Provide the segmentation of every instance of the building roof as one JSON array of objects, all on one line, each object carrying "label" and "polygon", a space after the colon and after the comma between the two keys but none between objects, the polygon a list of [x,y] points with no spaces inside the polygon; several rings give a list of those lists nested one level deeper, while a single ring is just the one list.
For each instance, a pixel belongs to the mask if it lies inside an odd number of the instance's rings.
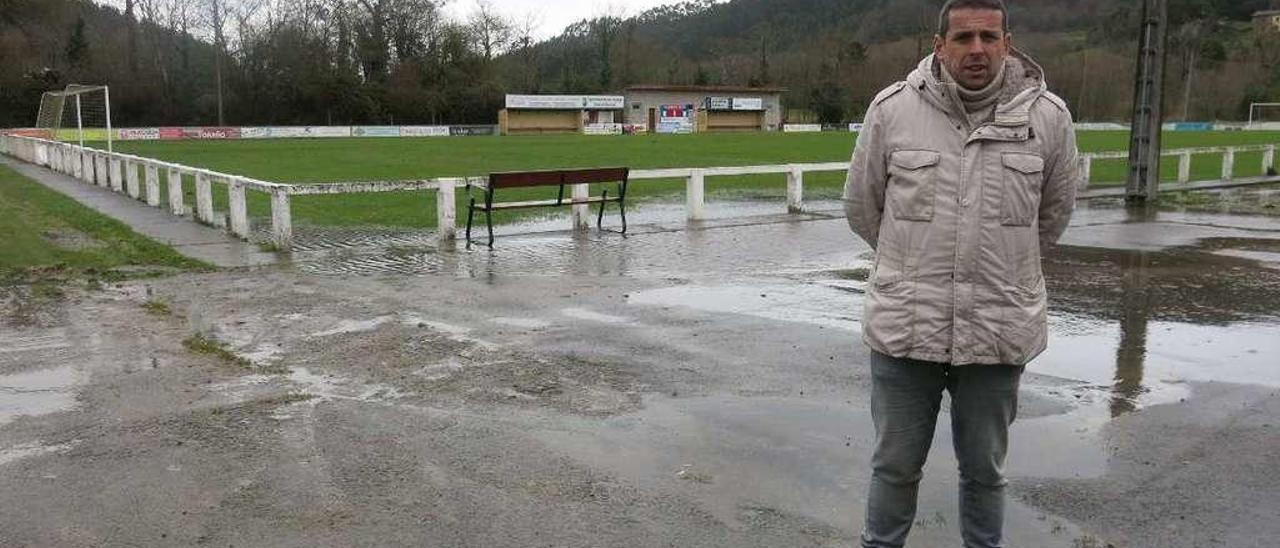
[{"label": "building roof", "polygon": [[636,85],[626,88],[627,92],[683,92],[706,93],[745,93],[768,94],[778,94],[787,92],[787,88],[777,87],[720,86],[700,85]]}]

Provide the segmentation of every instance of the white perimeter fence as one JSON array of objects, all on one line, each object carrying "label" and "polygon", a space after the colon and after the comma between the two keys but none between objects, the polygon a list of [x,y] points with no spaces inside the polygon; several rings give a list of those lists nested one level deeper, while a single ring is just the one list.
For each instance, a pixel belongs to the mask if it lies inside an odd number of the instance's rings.
[{"label": "white perimeter fence", "polygon": [[[225,185],[228,196],[225,226],[234,236],[248,240],[251,229],[245,192],[256,191],[270,195],[272,243],[280,250],[287,251],[292,247],[291,197],[297,196],[436,190],[438,238],[442,246],[452,246],[456,241],[455,191],[459,187],[487,185],[487,177],[458,177],[417,180],[311,184],[281,184],[120,153],[113,153],[72,144],[28,137],[0,135],[0,152],[98,186],[125,193],[154,207],[162,207],[162,196],[167,194],[167,209],[175,215],[184,216],[190,212],[195,221],[209,225],[218,225],[219,213],[214,211],[213,188],[215,183]],[[689,221],[705,219],[705,187],[707,177],[777,174],[786,175],[788,212],[802,213],[805,173],[846,172],[849,162],[723,167],[632,170],[629,180],[682,179],[686,180],[686,210]],[[1248,152],[1263,152],[1262,169],[1264,173],[1275,165],[1276,144],[1165,150],[1162,156],[1179,158],[1177,182],[1190,183],[1192,155],[1219,154],[1223,156],[1221,181],[1235,179],[1236,154]],[[1083,153],[1079,159],[1087,183],[1095,160],[1128,159],[1128,152]],[[574,205],[573,210],[573,227],[586,228],[590,215],[586,205]],[[193,181],[195,202],[193,209],[184,203],[183,181]],[[161,193],[161,172],[166,173],[167,192]],[[573,195],[585,194],[586,188],[578,188]]]}]

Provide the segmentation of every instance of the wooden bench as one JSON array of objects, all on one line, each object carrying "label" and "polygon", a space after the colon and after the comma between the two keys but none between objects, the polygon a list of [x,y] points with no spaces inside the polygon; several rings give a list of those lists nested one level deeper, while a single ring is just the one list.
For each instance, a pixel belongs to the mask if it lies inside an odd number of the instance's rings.
[{"label": "wooden bench", "polygon": [[[494,241],[492,215],[494,211],[543,207],[557,207],[598,204],[597,227],[601,230],[605,204],[618,203],[622,226],[621,233],[626,234],[625,199],[630,168],[596,168],[590,169],[497,173],[490,174],[486,186],[474,186],[484,192],[484,201],[480,205],[471,193],[472,185],[466,186],[470,201],[467,218],[466,238],[468,247],[471,243],[471,231],[474,214],[477,210],[484,212],[489,236],[488,246],[492,248]],[[529,201],[495,202],[496,193],[502,189],[544,187],[559,186],[558,196],[554,199]],[[600,195],[575,199],[566,197],[566,187],[570,185],[617,182],[617,195],[611,196],[606,188]]]}]

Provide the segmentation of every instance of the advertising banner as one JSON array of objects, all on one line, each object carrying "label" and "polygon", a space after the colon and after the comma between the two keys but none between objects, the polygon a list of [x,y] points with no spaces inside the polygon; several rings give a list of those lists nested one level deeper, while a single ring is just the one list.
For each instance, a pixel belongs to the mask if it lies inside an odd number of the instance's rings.
[{"label": "advertising banner", "polygon": [[451,135],[449,126],[402,126],[399,135],[403,137],[447,137]]},{"label": "advertising banner", "polygon": [[306,132],[306,128],[300,127],[269,127],[269,133],[271,138],[301,138],[310,136]]},{"label": "advertising banner", "polygon": [[583,108],[589,110],[623,110],[625,107],[625,97],[621,96],[583,96]]},{"label": "advertising banner", "polygon": [[484,125],[478,125],[474,126],[449,126],[450,135],[455,136],[492,136],[498,134],[498,126]]},{"label": "advertising banner", "polygon": [[733,110],[740,111],[757,111],[764,110],[763,98],[733,98]]},{"label": "advertising banner", "polygon": [[724,111],[732,110],[733,101],[732,98],[726,97],[707,97],[705,101],[705,106],[706,110]]},{"label": "advertising banner", "polygon": [[1077,123],[1073,125],[1077,131],[1125,131],[1129,130],[1129,126],[1116,123]]},{"label": "advertising banner", "polygon": [[241,129],[241,138],[246,139],[262,139],[269,138],[271,135],[270,128],[262,127],[246,127]]},{"label": "advertising banner", "polygon": [[401,128],[398,126],[357,126],[352,128],[351,133],[352,137],[397,137],[401,136]]},{"label": "advertising banner", "polygon": [[848,131],[855,133],[859,133],[862,131],[864,124],[862,123],[850,123],[848,126]]},{"label": "advertising banner", "polygon": [[612,123],[602,123],[598,124],[592,124],[584,126],[583,133],[586,135],[595,135],[599,136],[606,135],[622,135],[624,132],[622,124]]},{"label": "advertising banner", "polygon": [[662,105],[659,109],[659,116],[657,133],[664,134],[686,134],[694,132],[694,126],[693,119],[695,112],[693,105]]},{"label": "advertising banner", "polygon": [[352,133],[352,128],[348,126],[309,126],[304,129],[305,137],[332,138],[351,137]]},{"label": "advertising banner", "polygon": [[784,133],[816,133],[822,131],[822,124],[786,124],[783,128]]},{"label": "advertising banner", "polygon": [[198,139],[238,139],[241,137],[240,128],[224,127],[207,127],[203,128],[199,128]]},{"label": "advertising banner", "polygon": [[118,135],[119,139],[124,140],[160,140],[160,128],[124,128],[119,130]]},{"label": "advertising banner", "polygon": [[14,136],[34,138],[45,139],[50,139],[54,136],[52,130],[41,128],[23,128],[21,129],[8,129],[4,130],[5,134]]},{"label": "advertising banner", "polygon": [[160,139],[165,140],[179,140],[184,138],[184,132],[182,127],[163,127],[159,128],[160,134]]},{"label": "advertising banner", "polygon": [[540,110],[622,110],[625,106],[625,98],[621,96],[549,95],[506,95],[506,108],[511,109]]}]

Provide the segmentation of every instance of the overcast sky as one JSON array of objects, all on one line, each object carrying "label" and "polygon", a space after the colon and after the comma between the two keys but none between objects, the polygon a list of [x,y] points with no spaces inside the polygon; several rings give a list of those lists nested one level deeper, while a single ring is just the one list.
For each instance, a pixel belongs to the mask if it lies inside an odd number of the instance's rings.
[{"label": "overcast sky", "polygon": [[[609,14],[622,15],[626,17],[634,16],[656,6],[681,3],[681,0],[487,0],[499,13],[523,22],[531,14],[537,26],[536,37],[540,39],[552,38],[574,22],[600,15]],[[476,0],[448,0],[444,11],[457,19],[464,20],[476,7]],[[94,0],[99,3],[119,7],[123,6],[125,0]]]},{"label": "overcast sky", "polygon": [[[681,3],[679,0],[487,0],[496,10],[505,15],[522,21],[528,16],[532,14],[538,24],[537,38],[544,39],[553,37],[570,25],[578,21],[605,14],[619,14],[630,17],[654,7],[662,5]],[[458,18],[463,18],[475,9],[477,0],[451,0],[446,7],[446,12]]]}]

